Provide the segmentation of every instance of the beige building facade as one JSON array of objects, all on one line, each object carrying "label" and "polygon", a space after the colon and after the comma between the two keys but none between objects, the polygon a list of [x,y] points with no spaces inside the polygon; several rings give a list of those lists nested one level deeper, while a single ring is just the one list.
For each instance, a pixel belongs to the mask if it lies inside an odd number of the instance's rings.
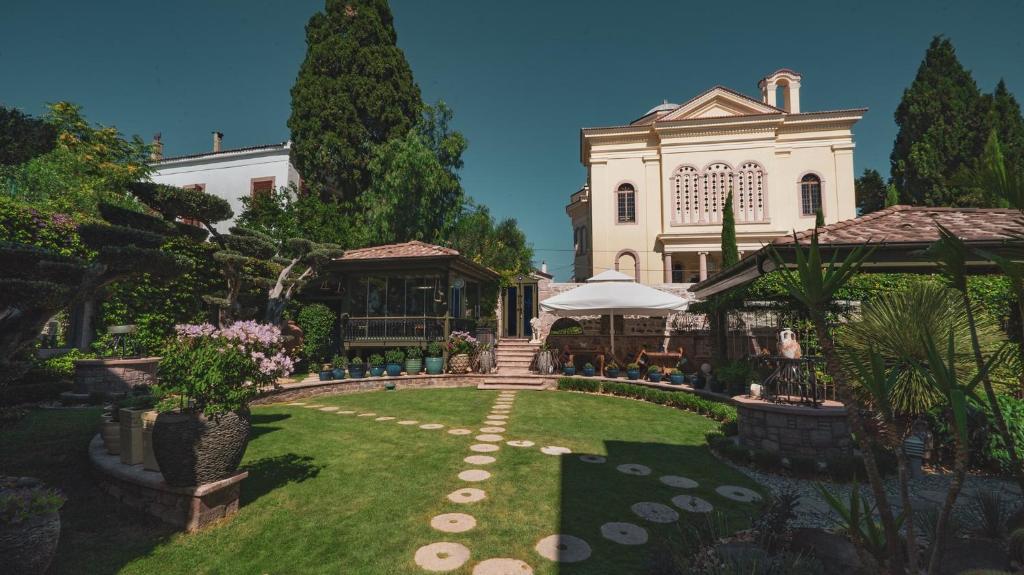
[{"label": "beige building facade", "polygon": [[581,129],[581,160],[588,170],[587,184],[572,195],[566,210],[573,224],[575,249],[574,281],[582,281],[607,269],[617,269],[647,284],[694,283],[720,268],[722,212],[728,195],[732,194],[739,252],[752,253],[777,236],[813,227],[819,209],[827,224],[855,217],[852,126],[867,112],[864,108],[817,112],[800,111],[800,74],[784,68],[759,81],[760,99],[755,99],[719,85],[682,104],[661,104],[628,125]]}]

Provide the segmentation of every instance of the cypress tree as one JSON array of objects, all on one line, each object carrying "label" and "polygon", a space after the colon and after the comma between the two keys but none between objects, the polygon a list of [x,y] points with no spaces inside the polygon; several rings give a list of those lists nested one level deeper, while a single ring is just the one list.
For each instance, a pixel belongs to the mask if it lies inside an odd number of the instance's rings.
[{"label": "cypress tree", "polygon": [[815,213],[815,228],[820,228],[825,226],[825,221],[823,211],[819,208]]},{"label": "cypress tree", "polygon": [[855,192],[858,215],[864,215],[878,210],[886,206],[887,187],[881,175],[877,170],[871,169],[865,169],[861,177],[855,181]]},{"label": "cypress tree", "polygon": [[900,204],[900,196],[898,190],[894,184],[889,184],[886,188],[887,191],[885,201],[885,207],[889,207]]},{"label": "cypress tree", "polygon": [[1008,89],[1004,81],[1000,80],[990,98],[991,105],[989,111],[987,136],[988,132],[994,130],[998,139],[1005,162],[1010,169],[1024,169],[1024,119],[1022,115],[1020,106],[1013,95]]},{"label": "cypress tree", "polygon": [[721,242],[722,260],[722,265],[723,269],[737,263],[739,259],[736,232],[735,217],[733,207],[733,196],[731,190],[727,196],[723,209]]},{"label": "cypress tree", "polygon": [[946,38],[937,35],[932,41],[910,87],[906,89],[895,114],[895,120],[899,129],[890,158],[892,180],[902,198],[915,205],[944,206],[964,205],[977,202],[980,191],[974,175],[987,136],[984,126],[987,114],[986,103],[970,73],[958,61],[953,44]]},{"label": "cypress tree", "polygon": [[392,15],[386,0],[327,0],[325,10],[313,15],[306,26],[307,53],[291,91],[292,109],[288,124],[293,144],[292,160],[299,173],[325,198],[331,197],[345,201],[355,198],[368,184],[368,169],[373,147],[391,138],[404,135],[418,120],[421,106],[421,95],[403,51],[397,47]]}]

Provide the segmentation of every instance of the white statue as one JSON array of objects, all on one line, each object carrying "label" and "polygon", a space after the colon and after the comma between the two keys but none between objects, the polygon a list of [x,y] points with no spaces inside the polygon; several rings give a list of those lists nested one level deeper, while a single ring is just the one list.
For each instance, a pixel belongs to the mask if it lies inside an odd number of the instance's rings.
[{"label": "white statue", "polygon": [[789,329],[784,329],[779,334],[778,352],[781,356],[791,359],[799,359],[802,355],[802,350],[799,341],[797,340],[795,332]]},{"label": "white statue", "polygon": [[530,342],[536,344],[541,342],[540,334],[541,326],[541,321],[539,317],[533,317],[530,321],[531,330],[532,338]]}]

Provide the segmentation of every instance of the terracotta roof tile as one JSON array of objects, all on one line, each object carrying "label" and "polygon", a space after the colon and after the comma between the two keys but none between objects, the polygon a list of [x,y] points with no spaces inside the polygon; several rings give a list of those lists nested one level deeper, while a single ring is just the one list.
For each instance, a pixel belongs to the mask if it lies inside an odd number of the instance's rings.
[{"label": "terracotta roof tile", "polygon": [[[937,224],[941,224],[959,237],[967,241],[977,241],[1014,239],[1024,233],[1024,215],[1019,211],[1011,209],[981,208],[941,208],[897,205],[853,219],[835,223],[818,229],[818,235],[820,244],[858,244],[866,242],[911,243],[933,242],[939,238]],[[813,229],[796,233],[797,240],[802,244],[809,243]],[[777,237],[772,243],[778,245],[792,244],[794,240],[792,235]]]},{"label": "terracotta roof tile", "polygon": [[351,250],[347,250],[337,261],[402,258],[433,257],[456,256],[460,255],[458,251],[453,249],[417,241],[412,241],[403,243],[375,246]]}]

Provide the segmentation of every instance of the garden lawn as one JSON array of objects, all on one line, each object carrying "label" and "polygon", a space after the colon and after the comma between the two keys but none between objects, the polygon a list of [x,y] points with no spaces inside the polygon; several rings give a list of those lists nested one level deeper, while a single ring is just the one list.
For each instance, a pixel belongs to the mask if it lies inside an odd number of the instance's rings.
[{"label": "garden lawn", "polygon": [[[462,543],[471,550],[471,560],[454,574],[467,575],[475,563],[494,556],[525,560],[539,574],[606,574],[645,573],[665,542],[679,540],[681,526],[706,522],[705,516],[680,511],[680,523],[655,524],[635,516],[629,506],[642,500],[670,504],[671,497],[683,493],[698,495],[743,523],[758,505],[733,502],[718,495],[713,488],[726,484],[758,488],[710,455],[702,437],[717,424],[688,412],[626,399],[564,392],[520,392],[516,396],[503,439],[535,441],[533,448],[515,448],[502,443],[494,464],[475,466],[463,462],[498,392],[457,389],[374,392],[303,399],[307,403],[398,418],[389,421],[281,404],[253,407],[253,435],[244,463],[251,475],[242,485],[242,509],[232,520],[194,535],[173,534],[150,519],[126,510],[96,491],[87,478],[85,447],[98,419],[97,411],[35,411],[0,439],[0,458],[7,473],[39,476],[68,490],[64,531],[54,573],[313,573],[386,575],[426,573],[412,561],[417,548],[440,540]],[[559,532],[584,538],[594,550],[588,561],[559,565],[539,556],[533,549],[539,539]],[[634,523],[648,529],[651,541],[641,546],[624,546],[602,538],[599,526],[612,520]],[[430,528],[431,516],[452,512],[469,513],[478,520],[475,529],[447,535]],[[466,486],[486,490],[486,500],[466,505],[449,502],[445,495]],[[684,490],[663,485],[657,477],[670,474],[688,477],[701,483],[697,489]],[[493,477],[473,484],[458,480],[458,472],[473,468],[487,469]],[[623,463],[643,464],[654,471],[647,477],[625,475],[614,468]],[[445,429],[428,430],[396,424],[403,419],[445,424]],[[553,457],[539,452],[544,445],[568,446],[574,454]],[[607,456],[607,464],[583,463],[580,454]],[[452,427],[470,428],[474,434],[458,436],[446,433]]]}]

